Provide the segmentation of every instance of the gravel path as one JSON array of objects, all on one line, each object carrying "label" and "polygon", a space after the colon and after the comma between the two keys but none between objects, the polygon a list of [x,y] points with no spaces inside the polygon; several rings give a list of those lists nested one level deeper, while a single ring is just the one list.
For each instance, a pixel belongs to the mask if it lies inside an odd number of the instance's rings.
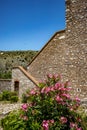
[{"label": "gravel path", "polygon": [[4,116],[10,112],[14,110],[16,110],[20,108],[21,106],[21,104],[19,103],[15,104],[0,104],[0,117]]}]

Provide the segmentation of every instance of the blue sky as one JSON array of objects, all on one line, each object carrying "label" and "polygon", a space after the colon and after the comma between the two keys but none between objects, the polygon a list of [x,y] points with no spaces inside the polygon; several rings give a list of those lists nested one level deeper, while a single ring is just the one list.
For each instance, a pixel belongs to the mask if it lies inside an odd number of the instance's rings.
[{"label": "blue sky", "polygon": [[65,0],[0,0],[0,50],[4,51],[19,50],[40,50],[43,46],[51,37],[56,31],[59,31],[65,29]]}]

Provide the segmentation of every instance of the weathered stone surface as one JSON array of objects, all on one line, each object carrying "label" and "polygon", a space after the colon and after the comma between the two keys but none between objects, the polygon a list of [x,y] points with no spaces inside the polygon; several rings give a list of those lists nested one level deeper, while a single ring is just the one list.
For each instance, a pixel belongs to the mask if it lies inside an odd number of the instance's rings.
[{"label": "weathered stone surface", "polygon": [[61,31],[60,33],[56,33],[53,37],[41,51],[40,53],[39,51],[39,54],[31,64],[30,64],[28,72],[38,80],[45,78],[43,77],[46,76],[47,73],[59,73],[59,69],[60,70],[62,74],[62,69],[64,70],[63,66],[64,54],[66,50],[63,49],[66,48],[65,39],[65,31]]},{"label": "weathered stone surface", "polygon": [[7,80],[9,79],[0,79],[0,93],[4,91],[5,90],[11,90],[11,79]]},{"label": "weathered stone surface", "polygon": [[[66,3],[67,8],[66,13],[67,24],[66,31],[66,43],[68,46],[68,53],[66,57],[66,58],[70,63],[72,65],[67,66],[67,71],[68,71],[67,75],[72,79],[74,83],[73,86],[77,88],[79,88],[80,91],[79,92],[81,98],[87,97],[87,1],[85,0],[67,0]],[[75,96],[77,94],[79,93],[77,91],[74,91]]]},{"label": "weathered stone surface", "polygon": [[20,69],[16,68],[12,70],[12,78],[11,91],[14,91],[14,83],[15,81],[19,81],[19,98],[21,98],[23,93],[27,92],[25,91],[34,87],[35,87],[35,84],[30,80],[29,79]]}]

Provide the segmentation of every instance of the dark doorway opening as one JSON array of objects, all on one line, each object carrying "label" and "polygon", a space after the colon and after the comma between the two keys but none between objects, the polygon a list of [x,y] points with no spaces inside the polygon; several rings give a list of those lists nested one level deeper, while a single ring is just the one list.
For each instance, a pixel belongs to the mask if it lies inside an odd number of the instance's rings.
[{"label": "dark doorway opening", "polygon": [[19,94],[19,81],[15,81],[14,84],[14,91],[18,93],[16,94]]}]

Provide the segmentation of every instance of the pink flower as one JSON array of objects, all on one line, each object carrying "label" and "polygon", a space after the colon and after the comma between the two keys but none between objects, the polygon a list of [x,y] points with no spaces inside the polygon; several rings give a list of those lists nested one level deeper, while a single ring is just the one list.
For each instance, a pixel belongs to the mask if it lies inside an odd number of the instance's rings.
[{"label": "pink flower", "polygon": [[59,90],[64,91],[66,91],[66,88],[62,87],[60,87]]},{"label": "pink flower", "polygon": [[43,87],[41,91],[41,93],[44,93],[45,91],[45,87]]},{"label": "pink flower", "polygon": [[30,93],[31,95],[35,95],[36,94],[35,90],[31,90]]},{"label": "pink flower", "polygon": [[46,83],[45,80],[41,80],[38,82],[42,84],[43,82],[45,84]]},{"label": "pink flower", "polygon": [[82,130],[81,126],[80,128],[76,128],[76,130]]},{"label": "pink flower", "polygon": [[72,106],[70,106],[70,110],[73,111],[74,110]]},{"label": "pink flower", "polygon": [[49,121],[43,120],[42,125],[44,129],[45,130],[49,130],[49,123],[48,125]]},{"label": "pink flower", "polygon": [[51,87],[44,87],[43,89],[42,87],[41,93],[49,93],[51,91]]},{"label": "pink flower", "polygon": [[45,93],[49,93],[51,91],[50,87],[46,87],[45,89]]},{"label": "pink flower", "polygon": [[71,85],[70,81],[66,81],[65,86],[66,87],[70,86]]},{"label": "pink flower", "polygon": [[57,103],[58,102],[62,102],[64,100],[57,95],[56,98]]},{"label": "pink flower", "polygon": [[62,96],[67,97],[65,98],[70,99],[70,95],[68,94],[64,94],[66,93],[62,94]]},{"label": "pink flower", "polygon": [[48,79],[49,78],[52,78],[54,76],[51,74],[47,74]]},{"label": "pink flower", "polygon": [[53,118],[51,121],[50,119],[50,123],[53,124],[54,122]]},{"label": "pink flower", "polygon": [[55,74],[53,75],[54,79],[58,78],[58,74]]},{"label": "pink flower", "polygon": [[28,117],[23,115],[20,115],[20,118],[27,121],[28,119]]},{"label": "pink flower", "polygon": [[28,104],[24,104],[21,106],[22,110],[27,111],[28,107]]},{"label": "pink flower", "polygon": [[27,121],[29,119],[27,118],[29,117],[25,116],[24,115],[23,120]]},{"label": "pink flower", "polygon": [[77,121],[81,122],[81,117],[80,119],[78,116]]},{"label": "pink flower", "polygon": [[70,122],[70,128],[77,128],[77,124],[76,124],[72,122]]},{"label": "pink flower", "polygon": [[77,97],[74,99],[78,102],[80,102],[80,99]]},{"label": "pink flower", "polygon": [[61,102],[62,106],[63,105],[67,104],[65,102]]},{"label": "pink flower", "polygon": [[56,91],[54,89],[54,85],[53,87],[50,87],[51,92],[52,91]]},{"label": "pink flower", "polygon": [[67,118],[65,117],[61,117],[60,120],[62,124],[68,123],[67,122]]},{"label": "pink flower", "polygon": [[32,103],[30,103],[29,102],[28,107],[32,107]]},{"label": "pink flower", "polygon": [[64,84],[62,83],[61,82],[61,87],[64,88]]},{"label": "pink flower", "polygon": [[65,91],[69,91],[73,88],[69,87],[65,89],[67,90]]},{"label": "pink flower", "polygon": [[55,90],[58,90],[60,86],[60,83],[56,83],[54,87]]},{"label": "pink flower", "polygon": [[70,122],[70,128],[74,128],[76,130],[82,130],[82,128],[80,127],[78,128],[77,124],[72,122]]}]

